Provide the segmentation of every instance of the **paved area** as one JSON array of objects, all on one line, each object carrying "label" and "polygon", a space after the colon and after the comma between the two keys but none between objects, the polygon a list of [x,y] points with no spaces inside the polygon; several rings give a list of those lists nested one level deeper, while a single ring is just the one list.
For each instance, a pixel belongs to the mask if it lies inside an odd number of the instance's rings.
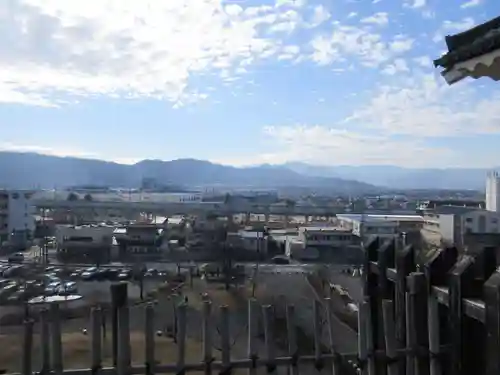
[{"label": "paved area", "polygon": [[[290,303],[295,305],[297,323],[309,337],[313,337],[313,326],[312,322],[314,321],[313,310],[314,293],[311,287],[306,280],[304,274],[298,273],[290,273],[280,274],[277,278],[276,274],[270,274],[262,273],[260,275],[259,282],[268,297],[270,303],[280,304]],[[335,334],[333,340],[334,347],[340,352],[351,353],[357,351],[357,334],[343,322],[336,318],[333,318],[333,330]],[[328,344],[327,330],[325,325],[323,331],[326,335],[323,337],[325,344]]]}]

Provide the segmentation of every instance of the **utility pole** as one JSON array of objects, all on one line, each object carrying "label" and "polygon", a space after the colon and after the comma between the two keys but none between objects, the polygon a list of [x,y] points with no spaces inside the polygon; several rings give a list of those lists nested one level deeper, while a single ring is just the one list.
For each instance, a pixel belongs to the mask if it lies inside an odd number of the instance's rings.
[{"label": "utility pole", "polygon": [[258,232],[257,245],[257,262],[254,268],[254,272],[252,278],[252,298],[255,298],[259,268],[261,256],[261,238],[263,239],[267,237],[267,228],[264,228],[263,232],[262,233],[262,237],[260,236],[260,232]]},{"label": "utility pole", "polygon": [[232,274],[232,253],[227,245],[227,228],[224,228],[223,239],[223,269],[224,275],[225,289],[228,290],[230,289],[231,278]]}]

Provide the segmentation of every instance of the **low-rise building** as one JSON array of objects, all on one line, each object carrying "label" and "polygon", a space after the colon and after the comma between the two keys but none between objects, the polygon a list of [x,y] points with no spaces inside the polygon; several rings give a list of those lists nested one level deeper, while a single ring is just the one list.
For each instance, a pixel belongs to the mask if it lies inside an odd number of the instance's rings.
[{"label": "low-rise building", "polygon": [[261,253],[264,257],[267,253],[267,240],[266,235],[261,231],[242,230],[232,233],[228,233],[228,243],[234,248],[240,249],[252,253]]},{"label": "low-rise building", "polygon": [[373,235],[377,235],[381,238],[391,238],[405,232],[419,232],[424,224],[423,216],[417,215],[393,215],[389,214],[385,215],[363,214],[340,214],[336,216],[338,224],[343,228],[351,230],[353,234],[365,241]]},{"label": "low-rise building", "polygon": [[424,212],[424,224],[421,231],[424,241],[431,247],[439,247],[444,243],[464,248],[467,243],[466,236],[473,234],[476,239],[483,235],[495,234],[500,233],[500,213],[469,207],[444,206]]},{"label": "low-rise building", "polygon": [[112,226],[98,225],[73,226],[67,225],[58,225],[55,232],[56,246],[58,257],[66,261],[81,261],[95,263],[103,263],[108,262],[111,258],[112,235],[114,229]]},{"label": "low-rise building", "polygon": [[0,190],[0,244],[6,241],[15,242],[17,247],[21,247],[26,246],[27,242],[32,238],[35,229],[34,208],[31,203],[31,198],[34,192],[21,190]]},{"label": "low-rise building", "polygon": [[352,229],[339,227],[325,226],[306,227],[299,227],[295,236],[287,236],[285,243],[285,255],[292,258],[304,260],[325,259],[336,259],[340,260],[349,258],[349,253],[359,250],[360,246],[360,239],[354,235]]},{"label": "low-rise building", "polygon": [[355,239],[351,230],[337,227],[320,226],[316,227],[300,227],[298,230],[298,239],[304,243],[306,247],[340,247],[352,245]]},{"label": "low-rise building", "polygon": [[162,242],[163,229],[159,226],[154,224],[136,223],[125,227],[117,228],[112,232],[117,249],[116,256],[120,258],[137,257],[151,257],[155,258],[161,256],[162,250],[161,246]]}]

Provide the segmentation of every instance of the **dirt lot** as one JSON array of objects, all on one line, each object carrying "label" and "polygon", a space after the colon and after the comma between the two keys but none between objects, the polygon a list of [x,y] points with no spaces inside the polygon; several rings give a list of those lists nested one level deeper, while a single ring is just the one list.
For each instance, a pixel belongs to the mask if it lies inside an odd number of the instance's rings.
[{"label": "dirt lot", "polygon": [[[63,347],[64,369],[88,368],[90,365],[90,335],[85,335],[81,332],[63,333]],[[20,371],[22,354],[21,351],[22,346],[20,335],[0,335],[0,359],[1,369],[9,373]],[[177,356],[177,346],[170,338],[162,337],[156,337],[156,358],[162,360],[161,363],[174,362]],[[131,337],[132,359],[132,364],[144,364],[144,336],[142,332],[132,332]],[[201,344],[195,340],[188,339],[187,344],[186,361],[195,362],[201,360]],[[109,333],[104,343],[103,352],[103,366],[109,366],[112,364],[111,352],[111,333]],[[35,335],[33,352],[34,370],[38,371],[41,366],[40,351],[40,340],[39,335]]]}]

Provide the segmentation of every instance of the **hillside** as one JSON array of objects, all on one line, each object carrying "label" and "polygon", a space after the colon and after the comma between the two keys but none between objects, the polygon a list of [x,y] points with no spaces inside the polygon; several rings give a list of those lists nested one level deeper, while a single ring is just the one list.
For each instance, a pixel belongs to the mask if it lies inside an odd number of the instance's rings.
[{"label": "hillside", "polygon": [[451,189],[460,190],[465,189],[480,190],[484,190],[486,175],[489,170],[478,168],[408,168],[393,166],[318,166],[301,163],[289,163],[282,166],[304,175],[311,176],[332,177],[351,180],[355,180],[379,186],[384,186],[396,189]]},{"label": "hillside", "polygon": [[153,178],[163,184],[173,184],[188,187],[203,187],[216,186],[266,188],[293,188],[297,187],[315,189],[341,194],[355,194],[376,192],[381,190],[370,184],[333,177],[307,176],[283,167],[263,166],[244,168],[237,168],[215,164],[205,161],[190,159],[181,159],[170,161],[144,160],[133,165],[126,165],[98,160],[51,156],[31,153],[0,152],[0,186],[8,188],[39,188],[46,189],[85,185],[133,188],[139,187],[143,178]]}]

